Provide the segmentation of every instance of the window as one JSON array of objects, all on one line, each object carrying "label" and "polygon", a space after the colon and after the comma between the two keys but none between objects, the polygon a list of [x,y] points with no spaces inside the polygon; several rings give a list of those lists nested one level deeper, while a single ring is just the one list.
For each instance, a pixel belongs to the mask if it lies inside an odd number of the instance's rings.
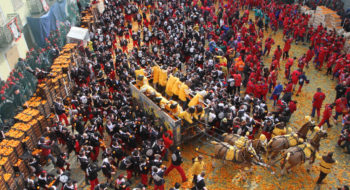
[{"label": "window", "polygon": [[0,26],[3,26],[4,25],[6,21],[2,10],[0,6]]},{"label": "window", "polygon": [[23,6],[23,4],[24,4],[22,0],[12,0],[12,4],[15,11]]}]

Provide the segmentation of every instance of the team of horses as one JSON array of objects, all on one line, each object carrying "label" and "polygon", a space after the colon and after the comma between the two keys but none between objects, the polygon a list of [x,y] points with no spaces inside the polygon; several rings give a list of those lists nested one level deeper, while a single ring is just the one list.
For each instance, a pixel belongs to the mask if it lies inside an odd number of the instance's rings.
[{"label": "team of horses", "polygon": [[[276,136],[270,139],[270,141],[259,139],[249,139],[236,134],[229,134],[225,133],[221,135],[221,140],[211,141],[214,146],[214,158],[226,161],[231,161],[241,165],[244,167],[248,166],[249,167],[255,164],[264,166],[270,168],[281,161],[281,174],[283,175],[294,167],[303,163],[308,162],[308,168],[314,163],[320,144],[321,139],[327,136],[327,132],[321,126],[321,129],[314,124],[311,119],[307,119],[306,123],[299,128],[298,131],[283,135]],[[265,163],[262,155],[265,155],[268,164]]]}]

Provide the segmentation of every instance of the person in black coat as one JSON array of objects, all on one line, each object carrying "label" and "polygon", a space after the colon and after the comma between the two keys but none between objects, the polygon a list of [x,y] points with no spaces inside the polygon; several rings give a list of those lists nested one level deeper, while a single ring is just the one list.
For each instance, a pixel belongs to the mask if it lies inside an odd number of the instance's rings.
[{"label": "person in black coat", "polygon": [[99,167],[93,163],[90,163],[87,168],[86,171],[87,177],[90,183],[90,189],[93,190],[94,190],[95,186],[97,186],[99,184],[98,177],[98,173],[102,168]]},{"label": "person in black coat", "polygon": [[182,182],[186,182],[187,180],[185,173],[181,166],[182,162],[183,164],[183,160],[180,150],[179,152],[180,147],[176,147],[178,148],[173,148],[173,154],[171,156],[171,164],[167,170],[165,172],[165,176],[167,176],[167,175],[171,170],[175,168],[180,174],[182,178]]},{"label": "person in black coat", "polygon": [[112,175],[116,173],[114,171],[114,166],[112,164],[113,159],[112,157],[108,157],[103,159],[101,169],[102,167],[102,171],[107,180],[107,182],[105,183],[109,184],[111,183]]},{"label": "person in black coat", "polygon": [[205,173],[206,172],[203,172],[199,175],[197,175],[197,179],[195,183],[195,186],[190,189],[192,190],[207,190],[204,179]]},{"label": "person in black coat", "polygon": [[341,97],[344,96],[344,95],[346,91],[346,82],[344,81],[343,83],[339,83],[335,88],[336,92],[336,96],[335,100],[336,100]]},{"label": "person in black coat", "polygon": [[67,117],[65,113],[65,109],[61,98],[57,98],[55,102],[54,103],[54,107],[55,111],[59,118],[59,120],[61,123],[63,119],[64,120],[66,125],[70,125],[69,124]]},{"label": "person in black coat", "polygon": [[152,173],[152,177],[154,181],[155,185],[154,190],[164,190],[164,183],[165,185],[164,175],[166,168],[165,166],[164,166],[160,168],[154,167],[153,166]]}]

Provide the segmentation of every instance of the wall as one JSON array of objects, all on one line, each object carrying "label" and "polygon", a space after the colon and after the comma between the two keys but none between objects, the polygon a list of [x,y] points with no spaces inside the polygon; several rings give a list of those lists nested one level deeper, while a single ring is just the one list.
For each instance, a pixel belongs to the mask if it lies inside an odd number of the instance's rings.
[{"label": "wall", "polygon": [[348,0],[342,0],[344,4],[344,7],[345,11],[350,8],[350,1]]},{"label": "wall", "polygon": [[[8,62],[12,62],[16,60],[6,60],[6,56],[5,56],[8,50],[14,46],[17,46],[19,57],[24,58],[25,58],[26,53],[28,50],[27,44],[24,36],[22,32],[20,39],[16,42],[14,42],[10,45],[0,50],[0,75],[2,80],[6,80],[11,70],[10,69]],[[22,0],[23,3],[21,7],[15,10],[14,11],[14,7],[12,4],[12,0],[0,0],[0,6],[1,8],[5,18],[7,18],[7,14],[17,13],[18,14],[19,14],[23,27],[27,22],[26,17],[30,15],[30,12],[27,5],[27,0]]]}]

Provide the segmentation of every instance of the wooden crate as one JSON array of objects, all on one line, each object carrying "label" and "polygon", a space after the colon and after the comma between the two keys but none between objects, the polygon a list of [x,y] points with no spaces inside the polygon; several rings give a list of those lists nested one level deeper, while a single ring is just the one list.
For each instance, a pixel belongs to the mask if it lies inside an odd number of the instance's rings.
[{"label": "wooden crate", "polygon": [[68,75],[67,74],[63,74],[62,78],[64,81],[64,83],[63,84],[69,81]]},{"label": "wooden crate", "polygon": [[25,164],[23,160],[19,159],[17,163],[14,164],[14,168],[21,174],[26,178],[29,177],[30,173],[28,168]]},{"label": "wooden crate", "polygon": [[60,92],[61,95],[64,100],[67,96],[67,94],[65,88],[65,87],[61,87]]},{"label": "wooden crate", "polygon": [[25,136],[24,132],[18,130],[12,129],[9,130],[9,131],[5,133],[5,137],[9,139],[15,139],[21,141],[25,138],[26,134]]},{"label": "wooden crate", "polygon": [[[0,153],[2,157],[7,157],[9,160],[11,164],[16,163],[18,160],[18,158],[15,151],[12,147],[8,147],[8,146],[6,147],[2,147],[0,148],[1,152]],[[9,169],[8,167],[7,169]]]},{"label": "wooden crate", "polygon": [[22,142],[17,140],[11,139],[13,140],[7,139],[6,139],[4,140],[0,143],[1,148],[2,147],[3,147],[7,146],[13,148],[13,149],[15,152],[17,156],[18,157],[22,156],[24,152],[22,144]]},{"label": "wooden crate", "polygon": [[14,174],[7,173],[6,172],[3,176],[5,182],[8,186],[9,187],[13,186],[11,185],[15,183],[14,178]]},{"label": "wooden crate", "polygon": [[51,114],[47,119],[47,123],[48,127],[51,127],[52,126],[54,122],[55,114],[51,113]]},{"label": "wooden crate", "polygon": [[39,139],[42,134],[39,124],[39,122],[35,119],[33,119],[30,123],[31,127],[32,126],[34,133],[35,137],[34,142],[35,142]]},{"label": "wooden crate", "polygon": [[[40,104],[37,109],[39,110],[40,114],[41,115],[45,115],[45,112],[44,105]],[[40,100],[40,102],[41,102],[41,101]]]},{"label": "wooden crate", "polygon": [[14,190],[18,189],[17,186],[16,182],[15,181],[14,179],[13,182],[10,186],[9,184],[9,189]]},{"label": "wooden crate", "polygon": [[26,145],[27,149],[32,150],[34,150],[35,146],[34,142],[35,142],[37,141],[33,141],[32,138],[31,139],[28,135],[27,137],[23,139],[23,143]]},{"label": "wooden crate", "polygon": [[50,106],[51,105],[49,105],[47,100],[44,100],[40,103],[43,105],[45,114],[43,115],[45,116],[49,115],[51,113]]},{"label": "wooden crate", "polygon": [[14,170],[13,169],[12,164],[9,159],[10,158],[4,157],[3,156],[0,160],[0,163],[1,171],[3,174],[6,173],[14,174]]},{"label": "wooden crate", "polygon": [[0,176],[2,177],[3,174],[6,173],[5,166],[6,163],[4,162],[9,162],[7,157],[4,157],[4,160],[3,157],[0,157]]},{"label": "wooden crate", "polygon": [[25,135],[25,137],[29,136],[33,141],[36,139],[33,129],[30,125],[23,123],[16,123],[13,127],[12,125],[12,129],[19,130],[17,131],[22,131]]},{"label": "wooden crate", "polygon": [[3,173],[0,173],[0,190],[7,190],[6,184],[3,178]]},{"label": "wooden crate", "polygon": [[44,116],[40,115],[37,119],[39,123],[40,128],[42,133],[44,133],[45,130],[46,132],[47,123],[46,125],[46,120]]}]

